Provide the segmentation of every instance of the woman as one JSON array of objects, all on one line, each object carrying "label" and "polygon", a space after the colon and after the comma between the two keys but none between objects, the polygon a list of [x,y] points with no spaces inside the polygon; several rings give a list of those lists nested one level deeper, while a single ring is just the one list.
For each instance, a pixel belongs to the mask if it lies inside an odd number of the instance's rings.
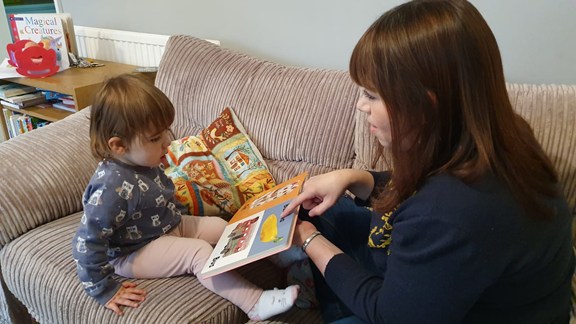
[{"label": "woman", "polygon": [[[537,142],[528,124],[514,112],[508,99],[498,45],[488,25],[473,5],[466,1],[420,0],[403,4],[385,13],[366,31],[354,49],[350,63],[350,76],[362,89],[357,109],[366,114],[371,131],[383,148],[390,150],[392,172],[370,172],[358,170],[339,170],[312,178],[306,182],[303,193],[286,208],[285,215],[302,203],[301,219],[295,237],[317,268],[317,291],[326,322],[416,323],[493,322],[528,323],[567,322],[570,308],[570,279],[574,269],[569,208],[560,191],[557,176],[550,161]],[[374,207],[372,212],[342,197],[347,189],[356,196],[356,203],[364,202]]]}]

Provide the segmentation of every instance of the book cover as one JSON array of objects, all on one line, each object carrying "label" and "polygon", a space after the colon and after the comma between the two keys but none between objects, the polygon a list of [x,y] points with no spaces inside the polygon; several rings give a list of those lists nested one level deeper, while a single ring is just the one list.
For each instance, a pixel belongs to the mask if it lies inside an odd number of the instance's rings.
[{"label": "book cover", "polygon": [[36,99],[41,98],[45,99],[44,95],[39,91],[36,92],[23,94],[19,95],[13,96],[6,98],[1,98],[4,100],[8,102],[19,104],[28,102]]},{"label": "book cover", "polygon": [[9,17],[10,28],[14,41],[25,40],[30,40],[36,43],[43,45],[45,49],[53,49],[56,53],[56,60],[59,67],[59,72],[70,67],[68,53],[70,50],[66,35],[70,33],[65,30],[62,18],[62,14],[10,14]]},{"label": "book cover", "polygon": [[264,258],[287,249],[291,246],[297,218],[297,213],[293,213],[282,218],[280,216],[285,207],[299,194],[307,174],[303,173],[251,198],[238,210],[229,222],[199,276],[206,278]]},{"label": "book cover", "polygon": [[47,102],[45,98],[43,97],[38,97],[36,98],[28,99],[28,100],[21,102],[17,103],[11,102],[4,100],[0,100],[0,103],[5,106],[17,109],[25,108],[37,105],[43,104]]},{"label": "book cover", "polygon": [[65,104],[62,102],[54,102],[53,104],[52,102],[52,107],[55,108],[72,112],[76,112],[77,111],[74,105],[69,105]]},{"label": "book cover", "polygon": [[59,99],[63,104],[70,106],[75,107],[75,101],[73,97],[71,96],[66,96]]},{"label": "book cover", "polygon": [[57,15],[61,18],[63,25],[65,33],[65,38],[67,46],[69,52],[74,54],[78,58],[78,53],[75,34],[73,20],[71,14],[67,13],[60,13],[55,15]]},{"label": "book cover", "polygon": [[8,84],[4,84],[0,85],[0,98],[4,98],[3,99],[15,96],[30,93],[35,92],[38,90],[36,88],[31,86],[27,86],[15,83],[6,83]]}]

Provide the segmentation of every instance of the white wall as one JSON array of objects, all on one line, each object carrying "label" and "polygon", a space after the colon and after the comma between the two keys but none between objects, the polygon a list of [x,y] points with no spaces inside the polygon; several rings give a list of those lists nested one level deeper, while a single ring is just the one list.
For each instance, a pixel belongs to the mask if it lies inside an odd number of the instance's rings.
[{"label": "white wall", "polygon": [[[0,59],[4,60],[3,59],[8,56],[6,48],[6,44],[11,43],[11,37],[9,31],[8,22],[4,19],[0,19],[0,52],[3,55],[0,55]],[[0,126],[0,142],[6,140],[3,135],[2,126]],[[0,2],[0,13],[6,12],[5,11],[3,2]],[[2,311],[0,311],[0,324],[2,321]],[[0,304],[0,308],[6,306]],[[4,294],[1,291],[0,294]],[[0,299],[2,301],[3,296]]]},{"label": "white wall", "polygon": [[[97,1],[79,0],[61,0],[64,12],[71,12],[76,25],[162,34],[187,34],[199,37],[220,40],[223,46],[280,63],[301,66],[347,70],[348,59],[353,46],[364,31],[382,12],[405,1],[399,0],[286,0],[282,1],[260,0],[178,0],[166,1],[144,0],[101,0]],[[536,83],[557,83],[576,84],[576,0],[471,0],[478,8],[492,27],[501,48],[507,79],[511,82]]]}]

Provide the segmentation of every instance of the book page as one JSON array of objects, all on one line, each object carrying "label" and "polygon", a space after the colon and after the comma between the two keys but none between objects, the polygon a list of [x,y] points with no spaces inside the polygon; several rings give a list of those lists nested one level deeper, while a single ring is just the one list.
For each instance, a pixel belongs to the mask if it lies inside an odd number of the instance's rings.
[{"label": "book page", "polygon": [[297,213],[293,213],[282,218],[279,216],[286,207],[300,192],[307,174],[303,173],[248,200],[232,218],[214,249],[201,274],[202,277],[208,277],[266,257],[284,250],[290,247],[297,219]]}]

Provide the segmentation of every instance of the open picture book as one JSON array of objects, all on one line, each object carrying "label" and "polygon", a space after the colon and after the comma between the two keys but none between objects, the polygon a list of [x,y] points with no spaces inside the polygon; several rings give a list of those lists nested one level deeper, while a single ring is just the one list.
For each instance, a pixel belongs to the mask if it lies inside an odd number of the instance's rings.
[{"label": "open picture book", "polygon": [[201,272],[200,277],[206,278],[244,265],[288,249],[291,245],[297,218],[297,211],[282,218],[280,216],[285,207],[299,194],[308,173],[303,173],[257,195],[245,202],[229,221],[206,264]]}]

